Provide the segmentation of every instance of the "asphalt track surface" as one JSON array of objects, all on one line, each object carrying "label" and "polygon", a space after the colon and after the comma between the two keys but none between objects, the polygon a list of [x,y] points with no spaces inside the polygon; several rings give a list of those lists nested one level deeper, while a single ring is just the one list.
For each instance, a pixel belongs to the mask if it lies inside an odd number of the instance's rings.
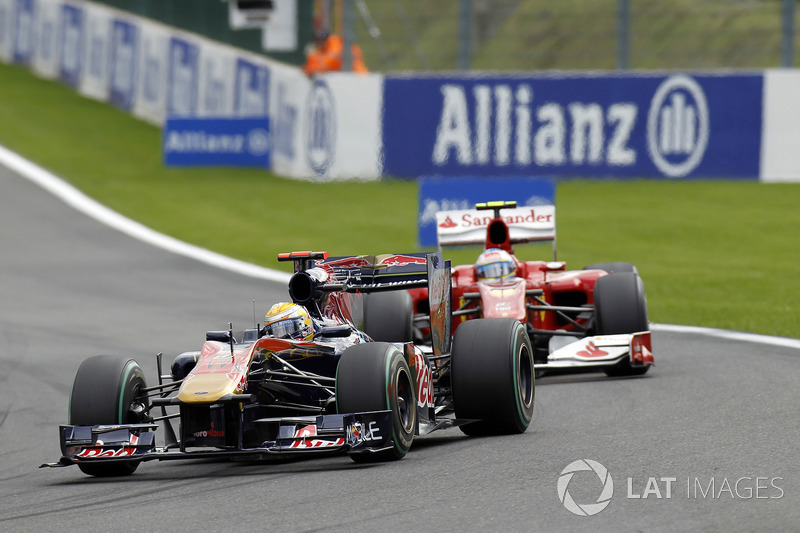
[{"label": "asphalt track surface", "polygon": [[[537,381],[535,414],[531,428],[521,436],[469,438],[453,428],[418,439],[402,462],[359,466],[343,455],[259,462],[181,461],[143,463],[131,478],[97,479],[84,476],[77,468],[39,469],[39,464],[58,460],[57,426],[66,421],[69,391],[77,367],[86,356],[109,353],[133,356],[142,364],[150,384],[156,381],[155,354],[163,351],[166,361],[180,351],[200,348],[206,330],[253,323],[253,299],[259,318],[270,304],[288,297],[284,284],[228,271],[144,243],[87,217],[35,184],[0,166],[0,531],[372,531],[581,531],[798,530],[800,526],[800,431],[798,425],[800,346],[797,341],[746,336],[742,340],[699,330],[661,327],[654,334],[655,368],[643,378],[611,379],[599,374],[543,377]],[[613,496],[603,510],[592,516],[573,515],[560,500],[557,486],[564,468],[583,458],[603,464],[613,481]],[[595,504],[604,486],[594,471],[578,471],[562,493],[580,505]]]}]

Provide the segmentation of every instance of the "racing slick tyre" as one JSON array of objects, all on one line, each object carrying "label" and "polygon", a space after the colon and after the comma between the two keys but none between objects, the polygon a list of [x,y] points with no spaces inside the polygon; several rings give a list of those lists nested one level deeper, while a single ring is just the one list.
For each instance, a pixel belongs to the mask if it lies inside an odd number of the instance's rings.
[{"label": "racing slick tyre", "polygon": [[[598,335],[625,334],[647,331],[649,327],[646,298],[642,279],[634,272],[617,272],[597,279],[594,289],[594,296],[596,331]],[[618,365],[605,369],[605,373],[610,376],[623,376],[644,375],[648,370],[650,366],[632,367],[629,361],[624,361]]]},{"label": "racing slick tyre", "polygon": [[626,262],[611,262],[607,263],[600,263],[588,265],[583,268],[583,270],[603,270],[609,273],[632,272],[638,274],[638,270],[632,263]]},{"label": "racing slick tyre", "polygon": [[344,351],[338,365],[336,375],[336,392],[337,412],[346,413],[390,410],[392,427],[391,448],[374,453],[366,452],[349,455],[355,462],[373,462],[395,460],[403,458],[413,442],[417,423],[417,403],[414,382],[408,365],[400,349],[394,345],[382,342],[372,342],[352,346]]},{"label": "racing slick tyre", "polygon": [[411,295],[406,291],[390,291],[364,294],[364,332],[377,342],[409,342],[413,340],[413,307]]},{"label": "racing slick tyre", "polygon": [[535,377],[532,345],[524,325],[516,319],[493,318],[470,320],[460,324],[455,333],[451,363],[452,395],[456,419],[474,419],[477,421],[458,426],[467,435],[517,434],[525,432],[531,421],[534,407]]},{"label": "racing slick tyre", "polygon": [[[147,408],[147,398],[141,394],[146,385],[144,374],[137,362],[130,358],[105,355],[89,357],[81,364],[76,374],[71,393],[69,409],[69,424],[74,425],[105,425],[139,423],[143,421],[143,414]],[[123,476],[132,474],[138,466],[139,461],[130,461],[101,464],[78,464],[81,471],[90,476]]]}]

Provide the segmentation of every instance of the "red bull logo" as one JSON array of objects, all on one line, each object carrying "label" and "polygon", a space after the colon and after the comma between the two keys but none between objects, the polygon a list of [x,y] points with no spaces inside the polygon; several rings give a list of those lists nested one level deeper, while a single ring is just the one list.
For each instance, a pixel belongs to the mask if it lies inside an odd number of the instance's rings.
[{"label": "red bull logo", "polygon": [[389,266],[395,266],[411,264],[426,264],[426,258],[407,255],[393,255],[383,259],[379,263],[380,265]]}]

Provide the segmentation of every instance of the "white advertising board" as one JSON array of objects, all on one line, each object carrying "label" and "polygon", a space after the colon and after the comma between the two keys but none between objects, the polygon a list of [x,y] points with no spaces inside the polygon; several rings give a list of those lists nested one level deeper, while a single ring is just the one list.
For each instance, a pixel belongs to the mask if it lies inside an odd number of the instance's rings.
[{"label": "white advertising board", "polygon": [[800,97],[800,69],[775,69],[764,71],[763,122],[761,152],[761,166],[760,177],[763,182],[800,181]]},{"label": "white advertising board", "polygon": [[31,67],[35,73],[41,77],[49,79],[55,78],[58,74],[58,48],[56,39],[59,21],[60,0],[38,0],[38,14],[35,24],[35,44],[31,63]]}]

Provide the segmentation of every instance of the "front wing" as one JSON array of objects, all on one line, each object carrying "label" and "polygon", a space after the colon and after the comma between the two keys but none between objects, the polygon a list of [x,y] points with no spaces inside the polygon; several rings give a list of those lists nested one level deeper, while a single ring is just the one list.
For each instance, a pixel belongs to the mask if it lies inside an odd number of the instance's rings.
[{"label": "front wing", "polygon": [[156,447],[155,439],[156,424],[135,424],[84,426],[61,425],[59,429],[62,455],[58,463],[44,463],[41,467],[59,467],[79,464],[201,458],[210,457],[255,457],[291,453],[345,452],[350,454],[379,452],[393,447],[390,410],[381,411],[325,415],[258,419],[256,423],[273,425],[275,440],[264,441],[259,447],[208,448]]},{"label": "front wing", "polygon": [[539,363],[534,365],[535,369],[573,369],[587,367],[611,367],[629,361],[631,367],[642,367],[654,364],[650,331],[631,334],[620,334],[595,336],[582,338],[559,348],[550,353],[546,363]]}]

